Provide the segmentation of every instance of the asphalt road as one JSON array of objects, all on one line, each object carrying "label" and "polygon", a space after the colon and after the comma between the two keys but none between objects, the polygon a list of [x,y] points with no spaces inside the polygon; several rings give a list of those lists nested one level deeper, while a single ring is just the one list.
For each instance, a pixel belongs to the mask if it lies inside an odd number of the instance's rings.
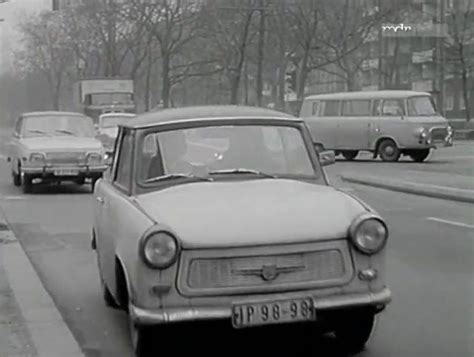
[{"label": "asphalt road", "polygon": [[[388,279],[393,295],[393,302],[380,318],[376,332],[367,349],[359,356],[368,357],[442,357],[449,356],[466,357],[474,355],[474,213],[472,205],[403,194],[370,188],[344,185],[373,207],[387,219],[391,233],[388,258]],[[90,249],[91,214],[93,201],[88,187],[80,188],[73,185],[40,188],[32,195],[25,195],[12,185],[6,163],[0,159],[0,202],[14,230],[71,330],[88,357],[132,357],[126,319],[123,313],[106,308],[101,299],[94,253]],[[208,339],[197,339],[192,329],[185,328],[173,329],[171,335],[156,342],[168,348],[172,346],[182,354],[226,355],[319,356],[340,357],[338,346],[332,338],[304,334],[298,330],[286,327],[282,329],[236,333],[228,326],[209,326],[206,330]],[[402,178],[404,168],[436,171],[455,170],[459,174],[470,175],[473,167],[472,146],[459,147],[433,155],[431,164],[395,163]],[[380,169],[387,163],[353,162],[339,162],[328,170],[332,176],[343,170],[371,172]],[[224,353],[215,348],[217,340],[225,342],[229,349]],[[316,340],[311,347],[309,340]]]}]

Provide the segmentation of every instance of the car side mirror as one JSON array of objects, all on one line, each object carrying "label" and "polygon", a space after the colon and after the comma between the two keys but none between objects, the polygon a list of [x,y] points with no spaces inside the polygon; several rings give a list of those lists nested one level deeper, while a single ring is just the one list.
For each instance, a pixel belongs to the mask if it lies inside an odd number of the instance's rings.
[{"label": "car side mirror", "polygon": [[323,151],[318,153],[319,155],[319,159],[322,166],[326,166],[334,164],[336,161],[335,151]]}]

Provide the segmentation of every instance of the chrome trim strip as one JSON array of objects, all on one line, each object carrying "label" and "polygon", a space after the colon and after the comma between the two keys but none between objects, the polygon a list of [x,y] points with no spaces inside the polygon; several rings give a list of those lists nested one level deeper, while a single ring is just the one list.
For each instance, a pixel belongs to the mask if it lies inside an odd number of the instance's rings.
[{"label": "chrome trim strip", "polygon": [[[231,317],[232,306],[200,307],[191,308],[187,307],[155,310],[149,310],[137,307],[131,304],[129,308],[131,319],[138,324],[143,325],[148,325],[163,324],[175,322],[221,319],[226,319]],[[314,308],[317,310],[327,310],[341,308],[357,307],[371,305],[388,305],[391,301],[391,292],[387,287],[377,293],[362,293],[354,294],[334,295],[322,297],[313,297]],[[266,301],[273,301],[271,296],[263,300],[259,299],[259,302]]]}]

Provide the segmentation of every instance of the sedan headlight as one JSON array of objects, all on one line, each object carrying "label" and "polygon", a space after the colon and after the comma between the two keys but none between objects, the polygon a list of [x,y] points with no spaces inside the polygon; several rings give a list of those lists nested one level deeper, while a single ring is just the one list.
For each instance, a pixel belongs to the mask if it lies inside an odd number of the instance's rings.
[{"label": "sedan headlight", "polygon": [[41,153],[31,153],[28,159],[29,162],[33,164],[45,164],[46,160],[46,158],[45,154]]},{"label": "sedan headlight", "polygon": [[140,251],[143,261],[150,267],[156,269],[165,269],[174,263],[177,259],[179,248],[176,238],[169,233],[164,231],[159,231],[157,232],[153,232],[145,236],[141,243]]},{"label": "sedan headlight", "polygon": [[103,163],[103,159],[104,159],[103,155],[99,153],[89,153],[87,156],[87,164],[90,165],[100,165]]},{"label": "sedan headlight", "polygon": [[420,128],[416,130],[415,135],[421,138],[422,139],[424,139],[428,137],[428,132],[426,128]]},{"label": "sedan headlight", "polygon": [[384,222],[379,218],[375,216],[362,216],[355,221],[351,227],[350,234],[352,240],[357,249],[366,254],[374,254],[380,251],[385,245],[388,238],[388,230]]}]

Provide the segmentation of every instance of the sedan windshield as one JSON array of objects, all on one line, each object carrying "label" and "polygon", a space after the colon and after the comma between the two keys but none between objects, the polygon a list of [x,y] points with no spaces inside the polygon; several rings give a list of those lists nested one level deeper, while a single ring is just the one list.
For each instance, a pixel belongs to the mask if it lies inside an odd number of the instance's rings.
[{"label": "sedan windshield", "polygon": [[117,116],[106,116],[101,118],[101,127],[104,128],[113,128],[118,126],[118,125],[123,123],[131,118],[131,116],[119,115],[115,115]]},{"label": "sedan windshield", "polygon": [[143,141],[141,150],[140,175],[140,182],[160,182],[154,179],[164,176],[184,177],[190,175],[215,179],[219,177],[247,177],[266,179],[280,177],[309,177],[313,178],[317,176],[311,160],[301,132],[298,128],[281,126],[230,126],[206,127],[160,132],[146,135]]},{"label": "sedan windshield", "polygon": [[84,116],[51,115],[52,116],[43,115],[41,116],[33,116],[25,118],[22,131],[24,137],[58,136],[94,137],[93,119]]},{"label": "sedan windshield", "polygon": [[430,97],[426,96],[422,96],[418,97],[408,98],[408,116],[429,116],[436,115],[436,111],[433,103]]}]

